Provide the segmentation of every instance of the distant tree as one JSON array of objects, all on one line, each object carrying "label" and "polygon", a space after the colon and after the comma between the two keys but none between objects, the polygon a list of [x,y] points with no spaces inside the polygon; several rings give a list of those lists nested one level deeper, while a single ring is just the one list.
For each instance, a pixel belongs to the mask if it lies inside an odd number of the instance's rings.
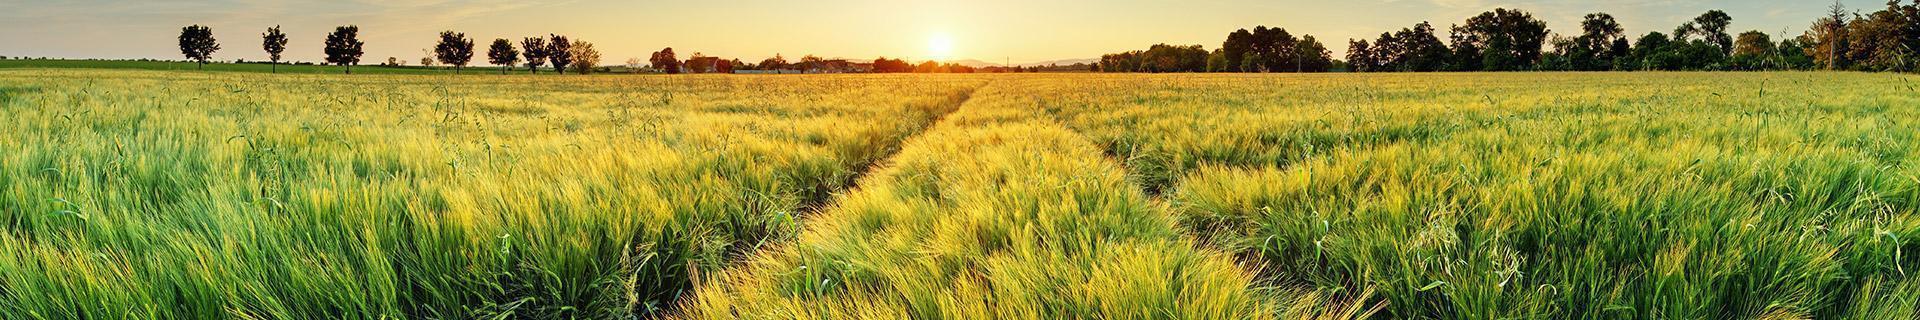
[{"label": "distant tree", "polygon": [[1136,71],[1160,73],[1171,72],[1199,72],[1205,69],[1208,52],[1199,45],[1181,46],[1158,44],[1150,47],[1147,51],[1136,53],[1141,64]]},{"label": "distant tree", "polygon": [[546,50],[547,58],[557,72],[564,74],[567,67],[569,67],[575,60],[572,54],[572,44],[567,37],[563,36],[550,34],[548,44],[548,49]]},{"label": "distant tree", "polygon": [[697,52],[682,64],[681,69],[687,73],[731,73],[733,68],[730,62],[719,57],[710,56]]},{"label": "distant tree", "polygon": [[277,73],[277,66],[281,59],[286,47],[288,40],[286,36],[281,30],[280,26],[276,26],[268,29],[262,34],[263,40],[263,49],[269,54],[270,68],[270,73]]},{"label": "distant tree", "polygon": [[1612,58],[1612,70],[1620,71],[1633,69],[1625,64],[1630,60],[1631,52],[1631,46],[1627,38],[1623,36],[1614,40],[1608,49]]},{"label": "distant tree", "polygon": [[326,62],[345,67],[345,73],[351,74],[351,67],[359,62],[363,52],[364,42],[357,40],[358,26],[340,26],[326,37],[324,49],[326,56]]},{"label": "distant tree", "polygon": [[473,52],[474,42],[462,33],[458,33],[451,31],[443,31],[440,35],[440,39],[434,48],[434,56],[441,62],[445,64],[454,66],[456,70],[456,74],[460,73],[462,68],[471,61],[474,51]]},{"label": "distant tree", "polygon": [[1404,50],[1399,38],[1398,38],[1391,32],[1383,32],[1375,39],[1369,52],[1371,61],[1373,62],[1373,72],[1390,72],[1397,71],[1398,66],[1404,64]]},{"label": "distant tree", "polygon": [[1250,72],[1255,70],[1242,70],[1241,67],[1247,59],[1250,53],[1252,53],[1255,40],[1253,33],[1245,29],[1240,29],[1229,34],[1221,49],[1225,67],[1227,71],[1238,72]]},{"label": "distant tree", "polygon": [[[1249,60],[1255,63],[1247,72],[1279,72],[1290,71],[1297,72],[1297,58],[1293,55],[1296,51],[1294,47],[1298,42],[1296,38],[1283,28],[1270,28],[1263,26],[1257,26],[1252,33],[1252,44],[1247,52],[1252,56]],[[1246,67],[1245,61],[1242,68]]]},{"label": "distant tree", "polygon": [[582,40],[576,40],[572,42],[570,55],[574,61],[572,64],[574,70],[578,73],[583,75],[590,74],[601,63],[601,54],[594,47],[592,43]]},{"label": "distant tree", "polygon": [[1469,19],[1459,27],[1461,32],[1469,35],[1478,42],[1473,44],[1482,50],[1482,65],[1488,71],[1514,71],[1531,69],[1540,59],[1548,34],[1546,24],[1524,11],[1499,8]]},{"label": "distant tree", "polygon": [[1456,24],[1450,29],[1449,58],[1446,70],[1451,71],[1477,71],[1482,70],[1483,57],[1482,50],[1479,46],[1481,42],[1477,36],[1464,30]]},{"label": "distant tree", "polygon": [[914,66],[903,59],[889,59],[885,57],[880,57],[874,60],[873,65],[872,72],[879,73],[904,73],[913,71]]},{"label": "distant tree", "polygon": [[1333,62],[1330,51],[1312,35],[1303,35],[1294,47],[1296,51],[1294,54],[1297,60],[1297,65],[1296,69],[1300,72],[1327,72],[1332,68]]},{"label": "distant tree", "polygon": [[1421,22],[1411,28],[1407,28],[1395,33],[1394,38],[1402,55],[1394,60],[1399,64],[1394,69],[1400,71],[1427,72],[1443,70],[1447,62],[1450,51],[1444,43],[1434,34],[1434,30],[1429,22]]},{"label": "distant tree", "polygon": [[700,52],[696,52],[687,59],[682,65],[683,71],[687,73],[710,73],[714,72],[715,64],[719,59],[713,57],[707,56]]},{"label": "distant tree", "polygon": [[780,70],[788,68],[788,62],[781,54],[776,54],[775,56],[765,59],[759,63],[758,68],[765,70]]},{"label": "distant tree", "polygon": [[1805,48],[1805,55],[1810,56],[1817,67],[1828,70],[1837,70],[1850,67],[1848,56],[1848,50],[1849,17],[1844,6],[1838,0],[1829,9],[1828,15],[1817,20],[1798,40]]},{"label": "distant tree", "polygon": [[1920,1],[1910,5],[1902,5],[1895,1],[1890,0],[1886,8],[1862,17],[1855,17],[1848,26],[1847,60],[1857,69],[1876,71],[1914,71],[1919,63],[1916,50],[1920,50]]},{"label": "distant tree", "polygon": [[[1229,72],[1234,65],[1227,62],[1227,59],[1223,49],[1215,49],[1207,55],[1206,62],[1205,72]],[[1017,72],[1019,68],[1013,69]]]},{"label": "distant tree", "polygon": [[1612,47],[1617,40],[1624,40],[1624,30],[1611,14],[1603,13],[1593,13],[1585,16],[1582,23],[1582,34],[1572,40],[1570,47],[1562,52],[1568,60],[1568,67],[1573,70],[1590,71],[1599,71],[1613,69],[1614,61],[1618,57]]},{"label": "distant tree", "polygon": [[506,74],[509,68],[513,65],[519,62],[520,54],[515,48],[510,40],[502,38],[498,38],[491,43],[488,53],[489,63],[496,65],[501,66],[501,74]]},{"label": "distant tree", "polygon": [[1691,40],[1695,36],[1699,36],[1703,40],[1721,50],[1723,55],[1732,53],[1733,46],[1733,37],[1726,32],[1733,19],[1727,14],[1720,10],[1710,10],[1688,23],[1682,25],[1675,37],[1681,41]]},{"label": "distant tree", "polygon": [[1693,40],[1685,42],[1674,42],[1674,53],[1682,57],[1680,70],[1723,70],[1728,68],[1728,56],[1720,49],[1721,47],[1706,40]]},{"label": "distant tree", "polygon": [[1652,32],[1636,40],[1633,46],[1634,69],[1641,70],[1664,70],[1668,71],[1698,69],[1706,66],[1707,62],[1695,61],[1696,57],[1704,56],[1708,59],[1716,59],[1707,53],[1718,53],[1717,49],[1703,41],[1682,42],[1671,38],[1665,34],[1658,32]]},{"label": "distant tree", "polygon": [[943,66],[944,72],[951,73],[974,73],[977,71],[975,68],[955,63],[949,63]]},{"label": "distant tree", "polygon": [[398,66],[402,65],[402,62],[400,61],[395,57],[389,57],[383,65],[384,66]]},{"label": "distant tree", "polygon": [[1374,57],[1372,46],[1367,40],[1350,40],[1346,60],[1349,66],[1349,70],[1355,72],[1376,72],[1379,66]]},{"label": "distant tree", "polygon": [[631,73],[638,73],[642,65],[643,61],[636,57],[631,57],[626,60],[623,66],[627,68]]},{"label": "distant tree", "polygon": [[1776,45],[1768,34],[1758,31],[1749,31],[1736,36],[1733,53],[1731,57],[1732,66],[1737,69],[1744,70],[1757,70],[1776,69],[1780,67],[1777,63],[1778,53]]},{"label": "distant tree", "polygon": [[[1363,62],[1360,68],[1375,72],[1426,72],[1446,70],[1451,63],[1450,57],[1451,51],[1446,44],[1440,42],[1429,22],[1422,22],[1409,28],[1404,28],[1396,32],[1382,33],[1365,52],[1349,52],[1348,60]],[[1365,53],[1365,57],[1354,54]]]},{"label": "distant tree", "polygon": [[825,69],[825,59],[814,55],[809,54],[802,57],[798,63],[804,72],[819,72]]},{"label": "distant tree", "polygon": [[[1103,55],[1098,65],[1101,72],[1107,72],[1111,73],[1120,72],[1136,72],[1141,71],[1138,66],[1140,63],[1138,56],[1138,51],[1131,51],[1120,53]],[[1256,59],[1248,59],[1247,63],[1257,65]],[[914,72],[921,72],[921,66],[917,66]]]},{"label": "distant tree", "polygon": [[434,58],[430,56],[420,58],[420,65],[424,67],[431,67],[437,64]]},{"label": "distant tree", "polygon": [[1817,67],[1813,58],[1807,54],[1807,45],[1797,39],[1790,38],[1781,41],[1776,47],[1777,62],[1780,68],[1791,70],[1808,70]]},{"label": "distant tree", "polygon": [[198,25],[183,27],[178,41],[181,51],[186,58],[197,62],[197,69],[204,69],[204,66],[220,48],[213,36],[210,28]]},{"label": "distant tree", "polygon": [[726,73],[730,74],[735,72],[738,68],[751,67],[740,60],[736,58],[731,60],[724,64],[725,68],[719,72],[722,73]]},{"label": "distant tree", "polygon": [[524,56],[526,64],[530,71],[530,73],[537,74],[539,68],[546,63],[548,55],[548,46],[544,38],[538,37],[526,37],[521,41],[522,55]]},{"label": "distant tree", "polygon": [[1541,59],[1534,66],[1530,71],[1572,71],[1572,63],[1569,54],[1573,46],[1573,39],[1554,34],[1548,41],[1548,45],[1553,49],[1543,52]]},{"label": "distant tree", "polygon": [[669,74],[677,74],[681,72],[680,63],[671,47],[667,47],[660,51],[654,52],[649,59],[651,67],[662,72]]},{"label": "distant tree", "polygon": [[1721,12],[1713,10],[1675,28],[1671,41],[1667,46],[1647,49],[1660,52],[1654,57],[1662,58],[1654,66],[1661,70],[1715,70],[1727,68],[1727,57],[1731,50],[1731,36],[1725,35],[1724,28],[1732,19]]}]

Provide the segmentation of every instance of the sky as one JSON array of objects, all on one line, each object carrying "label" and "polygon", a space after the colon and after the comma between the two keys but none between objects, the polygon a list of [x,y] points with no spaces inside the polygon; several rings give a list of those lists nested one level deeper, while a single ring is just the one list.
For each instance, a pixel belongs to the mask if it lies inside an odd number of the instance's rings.
[{"label": "sky", "polygon": [[[323,36],[338,25],[359,25],[366,52],[362,63],[379,63],[391,57],[417,64],[444,29],[462,32],[476,39],[476,64],[484,64],[484,47],[494,39],[560,34],[594,43],[609,66],[672,46],[682,59],[695,53],[754,61],[780,53],[792,61],[809,54],[830,58],[870,59],[879,56],[925,60],[975,59],[996,63],[1096,58],[1102,54],[1141,49],[1160,43],[1218,47],[1229,31],[1261,25],[1283,27],[1295,35],[1312,34],[1341,57],[1350,38],[1373,39],[1380,33],[1431,20],[1440,30],[1497,6],[1532,11],[1556,33],[1576,34],[1581,16],[1593,12],[1611,12],[1633,36],[1652,31],[1670,32],[1674,27],[1710,9],[1723,9],[1734,18],[1731,32],[1758,30],[1776,35],[1799,35],[1833,3],[1822,0],[1615,0],[1611,1],[1383,0],[1317,1],[1269,0],[1120,0],[1094,1],[1018,0],[662,0],[341,0],[321,1],[265,0],[0,0],[0,56],[126,59],[182,59],[176,43],[181,26],[208,25],[223,47],[214,58],[264,60],[259,34],[277,24],[290,36],[287,60],[321,61]],[[1874,11],[1884,6],[1884,0],[1843,0],[1850,10]]]}]

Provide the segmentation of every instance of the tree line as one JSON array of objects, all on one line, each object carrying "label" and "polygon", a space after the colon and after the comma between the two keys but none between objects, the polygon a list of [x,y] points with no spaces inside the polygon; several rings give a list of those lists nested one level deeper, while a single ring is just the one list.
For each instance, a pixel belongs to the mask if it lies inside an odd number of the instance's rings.
[{"label": "tree line", "polygon": [[1904,4],[1897,0],[1889,0],[1883,9],[1868,14],[1850,13],[1838,1],[1802,35],[1775,40],[1769,33],[1753,30],[1733,35],[1728,30],[1734,19],[1722,10],[1710,10],[1676,27],[1671,33],[1651,32],[1631,40],[1620,23],[1610,13],[1598,12],[1585,15],[1577,35],[1554,34],[1544,22],[1523,10],[1500,8],[1482,13],[1448,28],[1448,38],[1439,38],[1435,25],[1424,21],[1396,31],[1382,32],[1376,39],[1351,39],[1344,61],[1332,59],[1321,44],[1309,34],[1296,38],[1284,29],[1261,27],[1230,32],[1220,48],[1208,51],[1201,46],[1155,45],[1146,50],[1104,55],[1095,68],[1104,72],[1322,72],[1339,69],[1357,72],[1508,71],[1640,71],[1807,70],[1811,69],[1914,72],[1920,65],[1920,0]]},{"label": "tree line", "polygon": [[[527,37],[521,40],[518,49],[509,39],[496,39],[490,44],[487,54],[488,62],[501,67],[500,73],[504,74],[512,67],[524,61],[524,65],[531,73],[537,73],[542,66],[551,65],[553,71],[563,74],[570,69],[582,74],[589,73],[600,63],[600,54],[591,43],[553,34],[543,37]],[[326,63],[344,67],[345,73],[352,74],[352,67],[359,64],[364,54],[364,42],[358,39],[359,27],[351,25],[337,27],[325,36],[323,48]],[[432,59],[453,67],[458,74],[473,61],[475,42],[463,33],[443,31],[432,50]],[[178,43],[182,54],[202,69],[221,48],[209,27],[194,25],[182,28]],[[267,53],[275,73],[281,60],[289,38],[278,25],[267,29],[262,35],[262,48]]]},{"label": "tree line", "polygon": [[[856,63],[841,59],[827,59],[809,55],[791,63],[779,54],[756,63],[711,56],[696,52],[686,60],[680,60],[672,47],[652,53],[644,63],[637,58],[628,60],[626,66],[633,71],[644,67],[660,73],[732,73],[738,70],[791,70],[803,72],[948,73],[971,73],[982,70],[958,64],[929,61],[918,64],[910,64],[903,60],[881,57],[870,63]],[[592,73],[600,63],[601,56],[592,43],[554,34],[543,37],[526,37],[517,42],[502,38],[492,40],[487,49],[486,62],[500,67],[500,73],[504,74],[515,66],[524,66],[529,72],[537,74],[543,66],[562,74],[570,70],[581,74]],[[475,42],[463,33],[445,30],[420,64],[429,65],[436,62],[451,66],[457,74],[474,61]],[[348,74],[362,61],[364,42],[358,39],[359,27],[340,26],[325,36],[324,50],[326,63],[343,67]],[[184,56],[203,68],[221,48],[209,27],[193,25],[183,28],[179,38],[179,46]],[[280,63],[289,37],[276,25],[262,34],[263,46],[275,73]],[[1038,72],[1039,68],[988,67],[985,72]],[[395,58],[389,58],[385,65],[397,66],[402,64]]]},{"label": "tree line", "polygon": [[1324,45],[1311,35],[1303,35],[1296,37],[1284,29],[1258,26],[1251,30],[1243,29],[1230,33],[1221,48],[1209,51],[1200,45],[1180,45],[1157,44],[1144,51],[1133,51],[1104,55],[1094,68],[1103,72],[1325,72],[1334,67],[1334,60]]}]

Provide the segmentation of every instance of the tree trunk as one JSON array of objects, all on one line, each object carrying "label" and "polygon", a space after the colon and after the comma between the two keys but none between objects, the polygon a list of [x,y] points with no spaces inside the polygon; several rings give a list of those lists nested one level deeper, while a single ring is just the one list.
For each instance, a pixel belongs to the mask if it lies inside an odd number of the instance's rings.
[{"label": "tree trunk", "polygon": [[205,62],[203,61],[198,61],[196,65],[196,70],[201,71],[205,70],[204,69]]},{"label": "tree trunk", "polygon": [[344,64],[340,64],[345,67],[345,74],[351,74],[351,69],[352,65],[342,63]]},{"label": "tree trunk", "polygon": [[277,61],[272,61],[270,64],[270,69],[271,73],[276,74],[277,74]]}]

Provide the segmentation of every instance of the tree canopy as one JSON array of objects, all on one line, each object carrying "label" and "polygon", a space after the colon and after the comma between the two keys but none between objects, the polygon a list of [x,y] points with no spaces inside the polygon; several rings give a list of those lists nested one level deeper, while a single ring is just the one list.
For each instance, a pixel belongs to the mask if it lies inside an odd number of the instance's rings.
[{"label": "tree canopy", "polygon": [[345,73],[351,74],[351,66],[355,65],[361,61],[361,57],[364,53],[363,49],[364,43],[356,38],[360,28],[350,25],[337,27],[334,32],[330,33],[326,38],[324,49],[326,57],[326,62],[346,67]]},{"label": "tree canopy", "polygon": [[530,73],[537,74],[540,67],[546,64],[548,55],[548,46],[544,37],[526,37],[521,41],[522,55],[524,56],[526,64],[530,71]]},{"label": "tree canopy", "polygon": [[564,74],[567,67],[569,67],[574,61],[572,53],[572,44],[567,37],[559,35],[550,34],[545,52],[547,61],[551,63],[555,71]]},{"label": "tree canopy", "polygon": [[262,34],[263,40],[263,50],[269,54],[269,61],[273,63],[271,71],[277,74],[277,68],[278,62],[282,59],[282,55],[285,50],[288,39],[284,33],[282,33],[280,26],[275,26],[268,29]]},{"label": "tree canopy", "polygon": [[501,66],[501,73],[505,74],[510,67],[519,62],[520,56],[520,52],[516,50],[513,44],[510,40],[502,38],[498,38],[491,43],[488,53],[489,63],[496,65]]},{"label": "tree canopy", "polygon": [[179,47],[182,53],[187,59],[195,61],[200,68],[204,68],[204,66],[220,48],[209,27],[197,25],[183,27],[179,39]]},{"label": "tree canopy", "polygon": [[454,66],[457,74],[466,65],[471,62],[474,53],[473,48],[474,44],[472,40],[466,37],[464,33],[457,33],[453,31],[443,31],[440,35],[440,39],[434,48],[434,54],[441,63]]},{"label": "tree canopy", "polygon": [[677,58],[675,53],[671,47],[652,53],[650,60],[650,67],[661,72],[669,74],[677,74],[681,72],[680,63]]}]

